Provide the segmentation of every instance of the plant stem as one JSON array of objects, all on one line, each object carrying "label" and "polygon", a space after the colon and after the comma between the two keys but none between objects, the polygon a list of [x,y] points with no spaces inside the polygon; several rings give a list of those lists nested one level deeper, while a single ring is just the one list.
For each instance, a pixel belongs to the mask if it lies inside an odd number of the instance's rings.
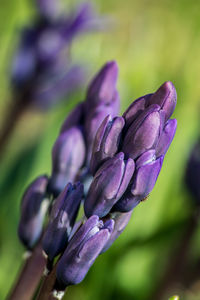
[{"label": "plant stem", "polygon": [[[44,276],[42,282],[40,289],[36,298],[36,300],[53,300],[57,299],[61,300],[63,297],[66,291],[66,288],[60,286],[56,279],[56,270],[58,262],[63,253],[62,252],[58,260],[51,270],[48,274],[49,275]],[[78,222],[74,224],[74,226],[72,230],[72,235],[74,235],[78,230],[83,223],[84,223],[85,216],[84,213],[82,219]]]},{"label": "plant stem", "polygon": [[51,272],[46,276],[45,277],[42,284],[37,297],[36,299],[39,300],[52,300],[59,299],[59,300],[63,297],[65,292],[64,290],[60,290],[56,288],[56,271],[57,263],[56,263],[53,268]]},{"label": "plant stem", "polygon": [[22,269],[18,279],[10,294],[8,295],[7,300],[31,300],[38,285],[44,270],[46,263],[46,258],[43,256],[41,244],[40,242],[35,248],[32,253],[30,257],[28,258],[27,259]]}]

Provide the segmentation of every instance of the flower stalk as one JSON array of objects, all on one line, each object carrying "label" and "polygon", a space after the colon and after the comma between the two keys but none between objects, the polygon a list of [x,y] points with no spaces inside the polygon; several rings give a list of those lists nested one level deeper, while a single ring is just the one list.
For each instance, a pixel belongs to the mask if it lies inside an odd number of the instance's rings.
[{"label": "flower stalk", "polygon": [[31,254],[26,260],[18,276],[18,278],[13,288],[7,298],[7,300],[18,300],[16,299],[25,300],[31,300],[39,284],[39,283],[44,271],[46,263],[46,259],[43,254],[42,249],[41,243],[38,243],[38,244],[35,248]]}]

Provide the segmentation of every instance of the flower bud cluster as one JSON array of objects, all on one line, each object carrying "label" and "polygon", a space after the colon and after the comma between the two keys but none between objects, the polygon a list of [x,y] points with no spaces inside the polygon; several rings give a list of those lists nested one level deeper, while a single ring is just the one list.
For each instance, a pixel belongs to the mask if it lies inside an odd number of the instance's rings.
[{"label": "flower bud cluster", "polygon": [[[176,129],[176,120],[169,119],[173,112],[176,104],[176,92],[172,82],[166,82],[153,94],[147,95],[136,100],[131,105],[125,112],[122,117],[117,117],[113,119],[110,116],[106,117],[99,128],[94,141],[90,167],[94,177],[84,204],[85,213],[88,217],[95,213],[101,217],[106,215],[111,211],[127,212],[132,210],[139,202],[146,198],[153,188],[155,184],[163,163],[163,159],[173,139]],[[129,168],[121,168],[122,174],[117,167],[116,162],[120,157]]]},{"label": "flower bud cluster", "polygon": [[[176,120],[169,119],[172,114],[176,104],[176,92],[174,87],[171,82],[165,82],[154,94],[145,96],[135,101],[121,117],[113,117],[109,114],[101,124],[96,134],[93,144],[93,148],[90,163],[91,171],[94,177],[84,202],[84,208],[85,214],[89,219],[77,232],[70,242],[58,264],[57,271],[57,278],[61,286],[67,286],[71,284],[76,284],[82,281],[97,255],[106,251],[113,243],[125,228],[129,221],[134,207],[150,193],[154,186],[162,166],[163,159],[173,139],[176,129]],[[96,233],[96,229],[93,228],[95,234],[94,243],[89,244],[90,238],[88,243],[82,244],[85,239],[84,230],[92,219],[98,217],[107,222],[112,222],[112,228],[109,232],[108,237],[104,242]],[[101,250],[98,249],[101,244]]]},{"label": "flower bud cluster", "polygon": [[[115,62],[108,62],[100,71],[91,83],[87,92],[86,101],[77,105],[64,122],[61,128],[60,133],[53,147],[52,154],[52,172],[50,178],[43,176],[38,177],[28,188],[22,201],[22,209],[19,230],[19,235],[25,246],[30,248],[37,242],[40,237],[42,230],[46,211],[44,210],[43,199],[51,198],[56,199],[50,206],[50,214],[49,223],[46,229],[43,239],[43,247],[49,258],[51,260],[61,252],[65,248],[69,238],[70,233],[74,224],[83,195],[83,185],[79,183],[73,185],[69,182],[75,182],[80,170],[85,167],[88,153],[90,153],[93,142],[98,126],[109,112],[112,116],[118,113],[119,103],[119,98],[116,99],[113,95],[116,94],[117,66]],[[97,95],[94,102],[93,94]],[[109,92],[110,88],[114,92]],[[89,116],[87,119],[87,112]]]},{"label": "flower bud cluster", "polygon": [[[176,92],[172,82],[165,82],[154,94],[149,94],[134,101],[121,117],[117,116],[119,112],[119,98],[116,86],[118,71],[116,62],[108,62],[100,71],[88,87],[86,101],[79,104],[71,113],[64,122],[52,151],[52,172],[49,179],[41,176],[32,183],[25,195],[22,204],[22,216],[20,221],[19,232],[20,238],[29,247],[35,243],[42,230],[44,214],[39,213],[42,202],[48,190],[48,196],[54,199],[50,206],[49,222],[44,232],[42,241],[43,249],[52,263],[56,256],[61,255],[56,265],[57,283],[62,290],[68,285],[77,284],[82,281],[97,257],[108,249],[123,231],[130,220],[134,207],[148,196],[155,184],[161,169],[164,157],[173,139],[176,129],[176,120],[170,119],[176,104]],[[79,174],[88,175],[89,171],[93,176],[88,192],[84,196],[84,176]],[[86,218],[85,222],[75,223],[78,211],[82,201]],[[79,178],[83,183],[74,183]],[[31,239],[27,238],[31,230],[36,233],[30,233]],[[26,216],[26,209],[31,212]],[[26,230],[23,226],[28,225]],[[34,201],[39,203],[33,205]]]}]

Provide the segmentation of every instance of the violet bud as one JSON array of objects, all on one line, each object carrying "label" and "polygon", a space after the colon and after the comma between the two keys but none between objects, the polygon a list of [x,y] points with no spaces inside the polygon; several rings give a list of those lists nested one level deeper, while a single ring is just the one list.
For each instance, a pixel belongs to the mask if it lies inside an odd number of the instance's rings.
[{"label": "violet bud", "polygon": [[171,119],[167,121],[165,125],[162,133],[160,139],[156,148],[156,156],[158,157],[162,155],[165,155],[174,137],[176,130],[177,124],[177,120],[175,119]]},{"label": "violet bud", "polygon": [[124,213],[119,212],[111,213],[110,216],[114,222],[114,228],[107,243],[103,249],[101,253],[103,253],[109,249],[114,242],[124,230],[126,227],[131,217],[133,211],[128,211],[130,212]]},{"label": "violet bud", "polygon": [[124,194],[121,198],[116,204],[112,210],[115,211],[127,212],[131,210],[141,201],[145,199],[149,194],[152,190],[155,184],[161,169],[164,157],[162,156],[156,159],[155,150],[149,150],[141,155],[136,162],[136,169],[130,184],[128,188]]},{"label": "violet bud", "polygon": [[113,120],[109,114],[104,120],[100,126],[96,134],[93,146],[92,155],[92,157],[90,163],[90,169],[93,175],[94,175],[98,167],[109,158],[112,158],[118,151],[121,134],[125,123],[123,117],[115,117]]},{"label": "violet bud", "polygon": [[127,129],[139,116],[144,110],[146,106],[146,103],[149,98],[153,94],[149,94],[144,96],[143,96],[135,100],[128,108],[124,113],[123,116],[125,120],[125,128]]},{"label": "violet bud", "polygon": [[60,253],[64,250],[66,246],[73,226],[76,218],[81,201],[83,197],[83,186],[80,182],[73,185],[69,182],[63,191],[55,201],[53,205],[50,217],[49,223],[45,232],[42,243],[45,252],[50,260],[52,260]]},{"label": "violet bud", "polygon": [[185,177],[185,182],[187,187],[189,191],[193,197],[194,203],[199,206],[200,204],[200,143],[198,140],[197,142],[193,147],[191,151],[190,156],[187,163]]},{"label": "violet bud", "polygon": [[143,153],[148,150],[155,148],[161,135],[163,128],[165,115],[163,111],[161,111],[159,105],[152,105],[144,111],[129,127],[124,139],[122,146],[122,150],[127,157],[132,157],[130,158],[135,159]]},{"label": "violet bud", "polygon": [[165,120],[168,120],[171,116],[175,108],[177,101],[177,97],[176,90],[172,82],[168,81],[167,81],[149,98],[147,102],[147,106],[151,105],[152,104],[158,104],[165,113],[166,115]]},{"label": "violet bud", "polygon": [[68,182],[74,182],[76,176],[83,164],[85,159],[85,145],[83,136],[81,130],[77,127],[73,127],[68,130],[62,133],[57,139],[53,147],[52,156],[52,173],[49,184],[49,191],[53,193],[55,197],[62,191]]},{"label": "violet bud", "polygon": [[115,203],[118,201],[125,191],[129,183],[134,172],[135,167],[135,163],[132,159],[124,160],[124,153],[120,152],[114,157],[105,162],[98,170],[94,177],[84,203],[84,208],[86,216],[88,217],[94,214],[102,217],[108,214]]},{"label": "violet bud", "polygon": [[87,93],[87,105],[90,109],[101,104],[101,103],[105,105],[110,105],[111,103],[114,99],[116,91],[116,86],[118,74],[118,67],[116,62],[115,61],[111,61],[104,65],[103,67],[93,80],[89,86]]},{"label": "violet bud", "polygon": [[47,211],[49,203],[48,199],[46,197],[46,192],[48,181],[48,177],[44,175],[40,176],[33,181],[26,190],[23,196],[21,204],[21,215],[18,230],[18,234],[20,239],[25,246],[29,249],[33,248],[33,247],[41,236],[45,215]]},{"label": "violet bud", "polygon": [[93,143],[98,129],[102,122],[105,118],[106,116],[111,115],[111,117],[115,117],[117,113],[115,103],[113,101],[114,105],[105,105],[101,104],[95,108],[88,111],[90,112],[86,114],[87,116],[85,119],[84,129],[85,133],[87,148],[87,160],[86,165],[88,166],[90,163],[92,151]]},{"label": "violet bud", "polygon": [[95,260],[101,252],[108,240],[113,229],[114,221],[110,220],[104,223],[95,215],[91,217],[83,224],[70,241],[64,253],[58,263],[56,272],[58,283],[64,288],[67,286],[77,284],[81,282],[84,278]]}]

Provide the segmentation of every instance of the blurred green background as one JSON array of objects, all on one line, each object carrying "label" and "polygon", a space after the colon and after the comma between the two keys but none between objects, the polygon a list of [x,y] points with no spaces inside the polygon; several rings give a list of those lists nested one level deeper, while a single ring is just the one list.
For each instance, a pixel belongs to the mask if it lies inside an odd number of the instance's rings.
[{"label": "blurred green background", "polygon": [[[174,140],[166,156],[162,170],[156,185],[148,200],[142,203],[135,209],[128,227],[108,252],[99,257],[82,283],[75,287],[70,287],[65,299],[77,300],[104,299],[125,299],[148,300],[158,286],[169,260],[170,256],[181,237],[186,222],[192,213],[190,196],[183,182],[185,168],[189,152],[199,133],[200,90],[200,2],[195,0],[188,1],[184,0],[149,1],[141,0],[105,0],[95,0],[99,13],[111,16],[113,23],[110,29],[103,32],[84,35],[78,38],[71,49],[75,61],[83,62],[89,69],[88,81],[106,61],[116,59],[120,69],[118,86],[121,97],[121,112],[134,100],[144,94],[154,92],[165,80],[171,80],[177,89],[178,103],[174,116],[178,121],[178,129]],[[8,144],[1,163],[0,176],[0,299],[4,299],[14,281],[22,263],[23,248],[18,240],[16,232],[19,216],[20,199],[26,186],[39,174],[50,173],[51,167],[51,148],[57,136],[59,128],[68,113],[75,104],[84,99],[85,89],[81,93],[76,95],[63,104],[44,114],[34,111],[27,111],[18,123]],[[9,1],[1,0],[0,19],[0,127],[2,125],[11,101],[11,94],[9,84],[9,72],[11,59],[19,37],[19,30],[24,24],[29,24],[34,13],[34,1],[22,0]],[[192,239],[189,258],[189,266],[196,266],[200,259],[200,227]],[[200,299],[200,285],[197,281],[190,289],[174,290],[169,296],[176,293],[181,295],[181,299],[192,300]],[[66,1],[66,8],[79,1]]]}]

